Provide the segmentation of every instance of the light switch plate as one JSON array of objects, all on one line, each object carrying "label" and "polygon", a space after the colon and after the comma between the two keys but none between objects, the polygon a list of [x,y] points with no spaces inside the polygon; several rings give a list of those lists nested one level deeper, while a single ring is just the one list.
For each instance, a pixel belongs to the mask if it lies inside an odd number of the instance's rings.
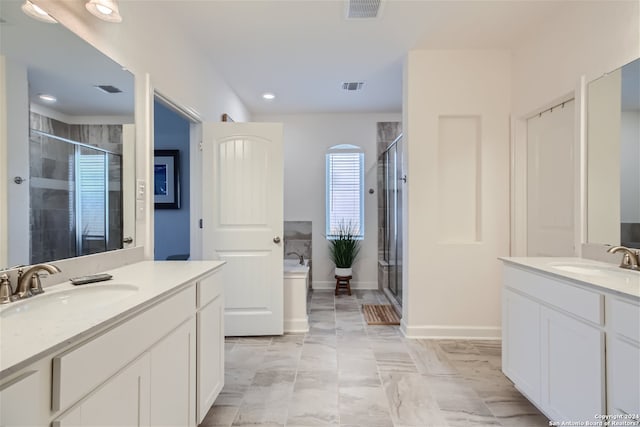
[{"label": "light switch plate", "polygon": [[137,180],[136,181],[136,200],[143,200],[145,199],[146,191],[146,184],[145,180],[139,179]]}]

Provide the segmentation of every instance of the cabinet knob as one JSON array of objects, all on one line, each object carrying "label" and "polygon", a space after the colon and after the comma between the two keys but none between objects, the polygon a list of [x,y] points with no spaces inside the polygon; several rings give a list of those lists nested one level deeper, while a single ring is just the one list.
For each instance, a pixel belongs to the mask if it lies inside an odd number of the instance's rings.
[{"label": "cabinet knob", "polygon": [[277,244],[281,242],[281,238],[278,236],[277,236],[273,238],[273,242]]}]

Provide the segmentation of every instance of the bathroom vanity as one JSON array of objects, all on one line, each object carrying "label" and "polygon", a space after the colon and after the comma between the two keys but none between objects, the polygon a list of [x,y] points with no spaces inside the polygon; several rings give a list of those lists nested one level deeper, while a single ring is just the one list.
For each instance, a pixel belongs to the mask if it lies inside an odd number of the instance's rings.
[{"label": "bathroom vanity", "polygon": [[620,421],[631,422],[640,412],[640,303],[640,272],[623,270],[613,265],[579,258],[501,258],[504,262],[504,279],[502,313],[503,371],[523,394],[553,421],[600,422],[605,415],[614,416]]},{"label": "bathroom vanity", "polygon": [[0,426],[60,426],[107,425],[111,426],[166,425],[193,426],[201,422],[222,388],[224,380],[224,316],[223,287],[218,274],[222,261],[160,262],[146,261],[108,271],[114,278],[110,281],[74,287],[69,283],[47,288],[45,294],[3,306],[0,310]]}]

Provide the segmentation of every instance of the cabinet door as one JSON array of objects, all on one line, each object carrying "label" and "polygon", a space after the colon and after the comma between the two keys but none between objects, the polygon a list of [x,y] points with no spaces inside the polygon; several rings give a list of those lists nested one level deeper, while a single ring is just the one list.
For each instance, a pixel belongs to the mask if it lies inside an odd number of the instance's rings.
[{"label": "cabinet door", "polygon": [[40,424],[43,421],[38,419],[38,411],[34,410],[34,402],[40,402],[43,398],[42,387],[38,380],[37,372],[32,371],[20,376],[17,380],[13,381],[6,385],[0,387],[0,426],[4,427],[21,426],[34,426]]},{"label": "cabinet door", "polygon": [[531,399],[535,401],[539,401],[541,374],[540,365],[541,361],[540,342],[540,304],[505,288],[503,295],[503,370],[519,389]]},{"label": "cabinet door", "polygon": [[195,320],[192,316],[188,321],[184,323],[150,349],[150,359],[151,375],[150,379],[151,421],[151,426],[195,426],[195,390],[193,386],[195,378],[195,349],[196,344],[195,335],[196,331]]},{"label": "cabinet door", "polygon": [[53,422],[53,427],[107,426],[116,427],[149,426],[149,411],[150,407],[149,396],[149,354],[145,354],[102,385],[93,393]]},{"label": "cabinet door", "polygon": [[224,306],[222,294],[219,294],[216,298],[197,313],[198,348],[197,367],[197,386],[198,392],[197,403],[198,424],[202,421],[223,387],[224,381]]},{"label": "cabinet door", "polygon": [[608,413],[613,414],[640,414],[640,346],[632,341],[613,336],[608,341],[607,353],[608,363]]},{"label": "cabinet door", "polygon": [[568,316],[542,306],[541,313],[542,329],[541,333],[542,343],[542,407],[550,418],[555,421],[596,421],[593,415],[605,413],[604,350],[604,334],[601,330]]}]

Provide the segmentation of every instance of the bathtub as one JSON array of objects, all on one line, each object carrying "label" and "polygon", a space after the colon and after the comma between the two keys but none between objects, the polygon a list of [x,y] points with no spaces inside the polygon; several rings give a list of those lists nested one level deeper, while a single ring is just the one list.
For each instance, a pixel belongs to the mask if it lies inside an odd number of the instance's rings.
[{"label": "bathtub", "polygon": [[305,260],[305,265],[300,265],[299,260],[295,259],[285,259],[283,264],[284,272],[283,276],[284,308],[284,333],[306,333],[309,329],[307,310],[307,291],[309,284],[309,271],[308,260]]}]

